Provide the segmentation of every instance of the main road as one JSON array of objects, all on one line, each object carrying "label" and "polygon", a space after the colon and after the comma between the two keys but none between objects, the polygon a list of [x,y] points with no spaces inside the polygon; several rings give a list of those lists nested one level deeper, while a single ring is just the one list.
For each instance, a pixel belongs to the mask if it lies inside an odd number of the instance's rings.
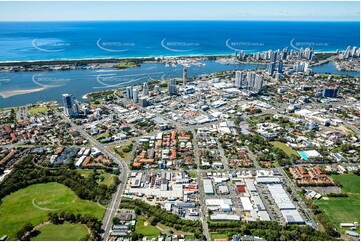
[{"label": "main road", "polygon": [[103,220],[102,227],[103,232],[101,236],[103,240],[107,240],[109,237],[112,225],[112,221],[115,216],[121,202],[121,197],[124,190],[127,179],[128,173],[128,167],[125,161],[115,155],[107,149],[105,145],[99,142],[91,136],[81,127],[72,122],[73,121],[63,114],[62,115],[65,120],[71,124],[71,126],[90,142],[104,154],[106,155],[119,165],[120,169],[120,173],[119,177],[120,183],[117,188],[116,194],[113,194],[112,198],[105,213]]},{"label": "main road", "polygon": [[200,169],[200,162],[198,145],[196,139],[196,133],[194,129],[191,129],[193,138],[192,140],[194,151],[195,158],[197,165],[197,170],[196,170],[198,186],[199,193],[200,213],[200,219],[202,223],[203,233],[207,241],[211,241],[211,237],[210,237],[208,225],[207,220],[207,213],[205,205],[205,195],[204,193],[202,181],[203,181],[202,172]]}]

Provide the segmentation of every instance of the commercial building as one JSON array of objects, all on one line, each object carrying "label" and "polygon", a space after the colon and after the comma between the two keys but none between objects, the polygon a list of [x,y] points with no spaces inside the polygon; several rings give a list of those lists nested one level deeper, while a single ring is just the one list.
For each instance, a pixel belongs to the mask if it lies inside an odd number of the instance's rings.
[{"label": "commercial building", "polygon": [[148,85],[146,82],[143,84],[143,95],[145,96],[149,94]]},{"label": "commercial building", "polygon": [[171,79],[168,84],[168,95],[171,95],[169,96],[176,94],[177,90],[177,80],[175,79]]},{"label": "commercial building", "polygon": [[186,86],[187,84],[187,68],[183,68],[183,86]]},{"label": "commercial building", "polygon": [[337,97],[338,91],[339,90],[338,87],[334,86],[336,87],[325,87],[322,92],[322,96],[324,97],[335,98]]},{"label": "commercial building", "polygon": [[133,91],[133,99],[134,103],[138,103],[139,99],[138,93],[139,93],[138,89],[136,88],[134,88]]},{"label": "commercial building", "polygon": [[274,185],[267,185],[268,189],[270,192],[277,206],[280,210],[295,209],[295,207],[288,195],[284,189],[282,185],[276,184]]},{"label": "commercial building", "polygon": [[283,62],[281,59],[278,64],[278,68],[277,72],[280,73],[282,73],[283,66]]},{"label": "commercial building", "polygon": [[242,71],[236,71],[235,78],[235,87],[239,89],[242,88],[242,83],[244,76],[244,72]]},{"label": "commercial building", "polygon": [[130,86],[126,88],[126,95],[128,99],[129,99],[133,97],[133,90],[132,86]]},{"label": "commercial building", "polygon": [[154,87],[154,91],[157,95],[158,94],[160,93],[160,89],[159,85],[155,85]]},{"label": "commercial building", "polygon": [[257,184],[279,184],[283,183],[282,179],[281,179],[277,177],[257,177],[256,180]]},{"label": "commercial building", "polygon": [[139,100],[139,105],[142,107],[147,107],[149,104],[147,98],[143,97],[142,96]]},{"label": "commercial building", "polygon": [[74,114],[73,107],[72,95],[68,94],[62,94],[62,98],[64,109],[64,113],[69,117],[70,117]]},{"label": "commercial building", "polygon": [[287,224],[303,224],[305,223],[303,219],[299,213],[296,209],[291,209],[293,210],[281,210],[282,215],[284,218]]},{"label": "commercial building", "polygon": [[256,74],[255,83],[254,81],[253,91],[256,93],[260,93],[262,92],[263,82],[263,75],[259,74]]},{"label": "commercial building", "polygon": [[249,197],[240,197],[241,202],[243,209],[243,210],[248,212],[254,209],[253,208],[253,207]]},{"label": "commercial building", "polygon": [[245,179],[245,181],[247,188],[250,192],[257,192],[257,190],[254,184],[254,179]]},{"label": "commercial building", "polygon": [[208,195],[213,195],[214,193],[214,191],[211,179],[203,179],[203,183],[204,193]]},{"label": "commercial building", "polygon": [[275,62],[271,62],[268,67],[268,74],[271,75],[273,74],[275,67]]},{"label": "commercial building", "polygon": [[240,220],[240,216],[236,215],[228,214],[218,213],[220,214],[215,214],[210,216],[211,221],[238,221]]},{"label": "commercial building", "polygon": [[259,215],[261,221],[271,221],[271,219],[267,211],[258,211],[258,215]]}]

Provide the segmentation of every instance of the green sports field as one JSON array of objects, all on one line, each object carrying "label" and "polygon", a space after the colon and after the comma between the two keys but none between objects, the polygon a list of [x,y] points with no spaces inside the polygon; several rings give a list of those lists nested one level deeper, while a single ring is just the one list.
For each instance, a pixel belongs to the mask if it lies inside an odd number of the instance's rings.
[{"label": "green sports field", "polygon": [[332,178],[342,184],[342,192],[347,193],[349,197],[341,197],[337,198],[335,197],[331,197],[324,199],[318,200],[316,202],[320,209],[336,228],[341,232],[342,232],[339,226],[340,223],[347,223],[360,222],[360,193],[359,195],[360,187],[360,177],[353,174],[344,174],[342,175],[332,175]]},{"label": "green sports field", "polygon": [[339,182],[342,186],[342,191],[346,193],[360,193],[360,177],[355,175],[351,173],[347,174],[337,175],[331,175],[331,177],[334,181]]},{"label": "green sports field", "polygon": [[52,211],[55,212],[69,211],[75,214],[89,214],[102,220],[105,210],[96,203],[91,201],[83,200],[77,197],[73,191],[67,187],[61,184],[52,182],[53,183],[38,184],[27,187],[11,194],[2,199],[2,203],[0,206],[0,237],[4,235],[8,235],[10,240],[16,240],[15,235],[27,222],[31,222],[35,226],[43,222],[47,221],[47,214]]},{"label": "green sports field", "polygon": [[35,237],[31,238],[31,240],[40,241],[79,241],[85,238],[88,234],[88,229],[85,225],[81,224],[71,224],[67,222],[63,223],[65,224],[53,225],[55,224],[49,224],[39,228],[40,234]]}]

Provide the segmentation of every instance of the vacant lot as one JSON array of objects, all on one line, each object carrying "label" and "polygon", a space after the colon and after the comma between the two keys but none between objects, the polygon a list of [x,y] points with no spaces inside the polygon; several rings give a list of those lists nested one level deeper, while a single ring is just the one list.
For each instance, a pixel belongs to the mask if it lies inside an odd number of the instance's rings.
[{"label": "vacant lot", "polygon": [[210,233],[211,239],[212,240],[214,241],[216,239],[228,239],[228,238],[227,234],[225,234],[212,232]]},{"label": "vacant lot", "polygon": [[[114,179],[115,175],[111,174],[108,173],[103,170],[97,170],[98,173],[100,173],[99,178],[97,181],[98,184],[104,184],[108,186],[113,185],[114,183]],[[93,170],[84,170],[78,169],[80,170],[77,170],[82,176],[86,178],[93,173]],[[102,177],[104,178],[101,178]]]},{"label": "vacant lot", "polygon": [[[38,184],[27,187],[11,194],[2,199],[2,203],[0,207],[0,237],[6,234],[9,236],[9,240],[16,240],[15,235],[27,222],[31,222],[35,226],[48,219],[47,214],[52,211],[55,212],[69,211],[75,214],[89,214],[101,220],[104,214],[104,209],[94,202],[80,199],[71,189],[61,184],[52,182],[54,183]],[[60,236],[59,240],[64,240]]]},{"label": "vacant lot", "polygon": [[84,239],[88,234],[88,229],[85,225],[81,224],[73,224],[66,222],[63,224],[56,225],[52,224],[49,224],[44,226],[39,229],[40,233],[40,234],[35,237],[31,238],[31,240],[40,241],[79,241]]},{"label": "vacant lot", "polygon": [[132,153],[133,145],[131,142],[123,145],[115,145],[110,147],[110,149],[123,159],[124,161],[128,162],[130,161],[130,157]]},{"label": "vacant lot", "polygon": [[299,157],[299,154],[293,149],[284,143],[277,141],[273,141],[275,142],[270,142],[270,144],[271,144],[275,147],[280,149],[284,151],[288,156],[295,155],[298,157]]},{"label": "vacant lot", "polygon": [[40,114],[46,114],[49,110],[49,108],[40,106],[34,106],[36,107],[32,107],[28,110],[30,115],[34,116]]}]

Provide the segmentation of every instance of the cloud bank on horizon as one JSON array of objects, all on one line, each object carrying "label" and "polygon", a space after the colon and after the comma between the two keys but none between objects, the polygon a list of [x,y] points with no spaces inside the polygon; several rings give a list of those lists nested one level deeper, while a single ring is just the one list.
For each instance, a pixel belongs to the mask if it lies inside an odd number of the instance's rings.
[{"label": "cloud bank on horizon", "polygon": [[0,21],[68,21],[77,20],[81,21],[94,20],[282,20],[305,21],[359,21],[360,15],[360,1],[340,2],[329,1],[317,2],[278,2],[274,1],[262,2],[156,2],[33,2],[29,1],[27,2],[0,2]]}]

